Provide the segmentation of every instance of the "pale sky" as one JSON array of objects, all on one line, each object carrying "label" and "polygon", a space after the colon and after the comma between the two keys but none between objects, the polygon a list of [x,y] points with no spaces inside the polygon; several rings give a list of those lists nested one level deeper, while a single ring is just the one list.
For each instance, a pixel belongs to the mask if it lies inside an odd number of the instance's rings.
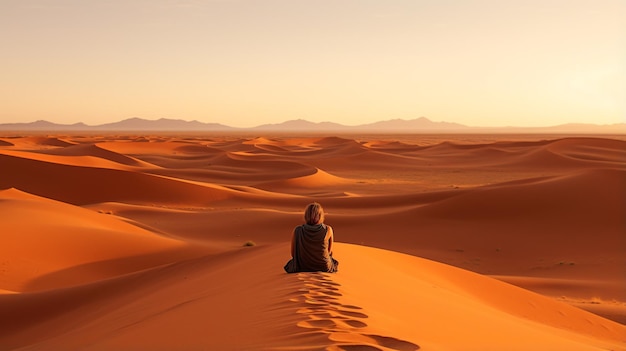
[{"label": "pale sky", "polygon": [[301,118],[316,122],[329,121],[351,125],[398,118],[411,119],[423,116],[435,121],[455,122],[473,126],[547,126],[571,122],[605,124],[626,123],[626,1],[622,0],[455,0],[15,0],[0,0],[0,123],[27,122],[43,119],[59,123],[102,124],[132,117],[184,119],[246,127]]}]

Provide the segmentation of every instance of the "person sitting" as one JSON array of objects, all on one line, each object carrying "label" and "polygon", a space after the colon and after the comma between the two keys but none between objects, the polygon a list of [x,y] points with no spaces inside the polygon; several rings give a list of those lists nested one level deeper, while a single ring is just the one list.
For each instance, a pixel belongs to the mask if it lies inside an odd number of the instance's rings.
[{"label": "person sitting", "polygon": [[306,272],[337,272],[339,262],[332,257],[333,230],[331,226],[324,224],[324,212],[322,206],[315,202],[308,205],[304,212],[305,224],[297,226],[294,230],[291,242],[291,253],[292,259],[288,261],[284,268],[287,273]]}]

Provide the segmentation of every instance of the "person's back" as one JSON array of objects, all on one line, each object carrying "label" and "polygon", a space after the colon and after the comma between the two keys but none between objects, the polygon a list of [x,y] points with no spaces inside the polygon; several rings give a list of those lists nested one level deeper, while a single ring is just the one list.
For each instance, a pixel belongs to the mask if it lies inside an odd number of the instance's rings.
[{"label": "person's back", "polygon": [[291,246],[291,251],[292,259],[286,264],[284,268],[288,273],[320,271],[325,272],[336,272],[337,268],[338,262],[332,258],[333,228],[323,223],[324,215],[321,205],[317,203],[313,203],[308,205],[304,212],[305,224],[299,226],[294,229]]}]

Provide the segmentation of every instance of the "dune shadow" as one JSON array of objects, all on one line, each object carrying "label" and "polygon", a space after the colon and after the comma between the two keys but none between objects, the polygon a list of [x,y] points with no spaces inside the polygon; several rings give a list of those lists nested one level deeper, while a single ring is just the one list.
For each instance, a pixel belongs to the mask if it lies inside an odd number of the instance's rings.
[{"label": "dune shadow", "polygon": [[92,283],[96,281],[103,280],[169,264],[183,260],[187,260],[191,258],[188,250],[184,248],[158,252],[98,261],[81,264],[45,274],[34,279],[25,284],[23,291],[41,291],[74,286]]}]

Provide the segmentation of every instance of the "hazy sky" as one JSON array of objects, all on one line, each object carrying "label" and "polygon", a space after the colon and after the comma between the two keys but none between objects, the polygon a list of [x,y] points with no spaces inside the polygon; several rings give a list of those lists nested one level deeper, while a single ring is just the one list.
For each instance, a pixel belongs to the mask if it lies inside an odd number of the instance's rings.
[{"label": "hazy sky", "polygon": [[475,126],[543,126],[569,122],[626,123],[626,1],[622,0],[466,0],[25,0],[0,0],[0,123],[32,121],[42,119],[62,123],[98,124],[132,117],[193,119],[244,127],[301,118],[313,121],[331,121],[351,125],[396,118],[410,119],[424,116],[436,121],[450,121]]}]

